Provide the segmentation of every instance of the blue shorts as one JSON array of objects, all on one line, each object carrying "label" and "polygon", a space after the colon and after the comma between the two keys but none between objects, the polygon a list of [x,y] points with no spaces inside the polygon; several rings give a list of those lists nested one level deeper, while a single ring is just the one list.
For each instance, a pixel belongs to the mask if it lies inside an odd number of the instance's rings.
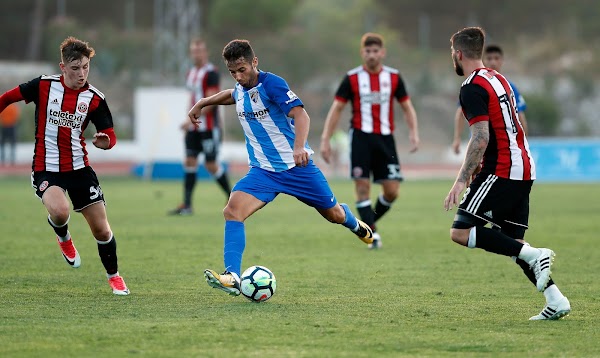
[{"label": "blue shorts", "polygon": [[252,167],[246,175],[233,187],[232,191],[241,191],[249,194],[264,202],[268,203],[274,200],[279,193],[287,194],[294,197],[308,205],[317,209],[328,209],[336,205],[337,201],[333,193],[330,188],[326,179],[320,170],[311,160],[306,167],[296,167],[280,172],[272,172],[256,167]]}]

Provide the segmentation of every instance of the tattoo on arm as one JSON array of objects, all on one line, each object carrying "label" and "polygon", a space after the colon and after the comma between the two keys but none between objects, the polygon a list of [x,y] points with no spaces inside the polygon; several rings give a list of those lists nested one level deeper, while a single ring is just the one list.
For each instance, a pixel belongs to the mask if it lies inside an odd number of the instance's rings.
[{"label": "tattoo on arm", "polygon": [[489,121],[481,121],[471,125],[471,138],[468,144],[466,155],[457,180],[458,181],[466,183],[471,177],[474,171],[481,162],[489,141]]}]

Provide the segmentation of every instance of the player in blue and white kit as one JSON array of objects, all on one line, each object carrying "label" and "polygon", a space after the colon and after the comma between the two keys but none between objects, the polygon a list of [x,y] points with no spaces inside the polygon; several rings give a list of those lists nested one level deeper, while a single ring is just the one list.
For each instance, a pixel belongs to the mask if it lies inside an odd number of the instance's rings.
[{"label": "player in blue and white kit", "polygon": [[313,207],[325,218],[333,223],[341,224],[349,229],[367,244],[372,243],[373,234],[369,226],[356,218],[347,205],[338,203],[323,174],[310,158],[313,152],[307,142],[310,119],[301,102],[282,77],[258,69],[258,60],[249,42],[235,39],[226,45],[222,54],[231,76],[237,81],[234,89],[229,89],[199,100],[189,112],[189,118],[194,125],[198,125],[202,108],[211,105],[236,105],[236,112],[244,131],[249,160],[250,170],[234,187],[228,202],[223,212],[225,220],[224,247],[224,257],[225,271],[221,274],[209,269],[203,272],[209,285],[235,296],[240,294],[240,278],[242,257],[246,242],[244,221],[275,198],[280,193],[288,194]]}]

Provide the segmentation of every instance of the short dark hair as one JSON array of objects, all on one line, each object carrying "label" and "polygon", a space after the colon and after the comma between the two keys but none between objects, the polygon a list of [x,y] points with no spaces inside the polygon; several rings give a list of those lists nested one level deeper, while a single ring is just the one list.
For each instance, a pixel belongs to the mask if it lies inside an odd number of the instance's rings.
[{"label": "short dark hair", "polygon": [[89,46],[88,42],[83,41],[71,36],[69,36],[60,44],[61,60],[64,64],[75,60],[79,60],[85,57],[91,59],[95,54],[95,50]]},{"label": "short dark hair", "polygon": [[362,48],[373,45],[377,45],[381,47],[383,47],[383,43],[384,43],[382,35],[375,33],[368,32],[363,35],[361,39],[361,48]]},{"label": "short dark hair", "polygon": [[484,52],[485,54],[496,53],[501,54],[499,55],[503,56],[503,52],[502,48],[498,45],[488,45],[487,47],[486,45]]},{"label": "short dark hair", "polygon": [[467,27],[453,34],[450,41],[455,50],[460,50],[465,57],[472,59],[481,59],[485,40],[485,33],[483,29],[479,27]]},{"label": "short dark hair", "polygon": [[254,52],[248,40],[238,39],[234,39],[225,46],[223,50],[222,55],[226,63],[233,62],[238,60],[242,58],[251,64],[255,56]]}]

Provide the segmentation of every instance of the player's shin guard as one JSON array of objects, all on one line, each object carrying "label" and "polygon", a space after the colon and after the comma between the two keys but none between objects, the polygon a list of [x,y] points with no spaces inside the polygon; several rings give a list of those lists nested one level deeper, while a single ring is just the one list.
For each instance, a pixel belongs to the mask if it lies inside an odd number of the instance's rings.
[{"label": "player's shin guard", "polygon": [[371,206],[372,204],[370,200],[363,200],[365,201],[358,202],[356,203],[356,207],[362,221],[368,225],[375,231],[375,222],[374,218],[375,214],[372,207]]},{"label": "player's shin guard", "polygon": [[109,241],[102,241],[96,240],[98,249],[99,256],[104,267],[108,275],[112,275],[118,273],[118,266],[116,248],[116,240],[113,234]]},{"label": "player's shin guard", "polygon": [[191,207],[191,200],[193,192],[197,179],[196,168],[189,168],[185,167],[184,188],[184,205],[187,207]]},{"label": "player's shin guard", "polygon": [[226,271],[236,273],[239,277],[241,273],[242,258],[245,247],[245,227],[243,222],[235,221],[226,221],[225,225],[224,242],[224,263]]},{"label": "player's shin guard", "polygon": [[218,177],[217,175],[215,179],[224,192],[228,195],[231,193],[231,189],[228,177],[226,172],[222,170],[222,172]]},{"label": "player's shin guard", "polygon": [[390,202],[386,201],[383,195],[379,195],[377,202],[373,210],[374,212],[374,222],[376,222],[390,209],[393,202],[393,201]]},{"label": "player's shin guard", "polygon": [[345,221],[341,224],[354,232],[358,229],[358,222],[356,218],[349,208],[347,204],[341,202],[340,206],[344,209],[345,213]]},{"label": "player's shin guard", "polygon": [[523,244],[507,236],[499,231],[481,226],[474,227],[475,232],[475,236],[473,240],[475,245],[475,247],[483,249],[489,252],[507,256],[518,256],[523,246]]},{"label": "player's shin guard", "polygon": [[55,232],[61,241],[68,241],[69,238],[68,233],[68,224],[70,217],[69,215],[69,217],[65,223],[61,226],[58,225],[53,222],[50,215],[48,215],[48,222]]}]

